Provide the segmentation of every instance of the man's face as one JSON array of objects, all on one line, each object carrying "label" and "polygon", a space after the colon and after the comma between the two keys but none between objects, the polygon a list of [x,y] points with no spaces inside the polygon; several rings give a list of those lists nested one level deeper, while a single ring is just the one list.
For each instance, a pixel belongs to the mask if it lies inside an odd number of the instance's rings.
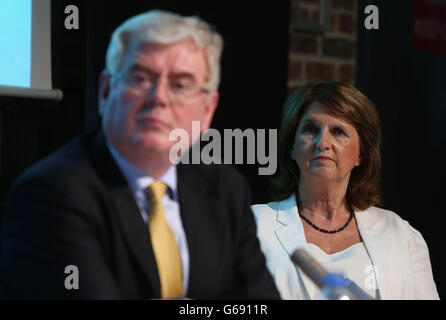
[{"label": "man's face", "polygon": [[[100,112],[103,118],[102,123],[106,136],[115,148],[125,156],[136,151],[140,154],[149,153],[167,154],[171,147],[177,141],[169,141],[169,134],[173,129],[181,128],[187,131],[191,140],[192,134],[192,121],[201,121],[201,132],[209,128],[218,100],[218,92],[205,92],[201,90],[205,85],[208,75],[208,69],[204,51],[198,47],[192,39],[188,38],[173,44],[165,45],[153,43],[141,43],[129,48],[124,57],[121,69],[122,76],[118,78],[115,84],[111,85],[111,77],[107,74],[102,75],[100,81]],[[197,89],[185,96],[181,92],[183,85]]]}]

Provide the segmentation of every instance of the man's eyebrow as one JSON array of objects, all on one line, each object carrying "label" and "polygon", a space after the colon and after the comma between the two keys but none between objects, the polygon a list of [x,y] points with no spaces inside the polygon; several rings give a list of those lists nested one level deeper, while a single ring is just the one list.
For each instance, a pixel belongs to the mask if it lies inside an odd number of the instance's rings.
[{"label": "man's eyebrow", "polygon": [[174,78],[187,78],[193,80],[195,80],[195,75],[189,72],[174,72],[170,74],[169,77]]},{"label": "man's eyebrow", "polygon": [[[195,80],[195,76],[193,73],[185,71],[180,71],[182,72],[172,72],[169,76],[169,77],[174,78],[188,78],[192,80]],[[142,71],[151,74],[155,75],[157,73],[149,67],[142,65],[138,63],[136,63],[131,66],[130,70],[133,71]]]},{"label": "man's eyebrow", "polygon": [[147,73],[154,74],[156,73],[149,67],[142,65],[138,63],[136,63],[131,66],[130,71],[143,71]]}]

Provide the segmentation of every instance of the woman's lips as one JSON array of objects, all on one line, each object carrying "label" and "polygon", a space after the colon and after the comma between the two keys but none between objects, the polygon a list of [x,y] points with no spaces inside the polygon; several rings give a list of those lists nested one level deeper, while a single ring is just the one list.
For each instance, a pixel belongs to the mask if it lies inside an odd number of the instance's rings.
[{"label": "woman's lips", "polygon": [[324,156],[318,156],[317,158],[316,156],[313,160],[325,161],[332,160],[333,160],[332,158]]}]

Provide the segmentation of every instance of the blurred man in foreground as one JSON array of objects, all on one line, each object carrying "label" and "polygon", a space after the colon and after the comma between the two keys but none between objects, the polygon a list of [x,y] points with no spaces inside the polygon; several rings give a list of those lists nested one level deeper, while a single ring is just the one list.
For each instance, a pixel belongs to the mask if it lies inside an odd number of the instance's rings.
[{"label": "blurred man in foreground", "polygon": [[[216,299],[222,298],[277,299],[279,295],[265,266],[265,260],[256,237],[256,228],[250,208],[249,188],[244,178],[228,165],[173,165],[169,158],[169,151],[175,142],[168,139],[172,129],[182,128],[192,136],[192,121],[200,121],[201,132],[209,128],[218,102],[219,65],[222,47],[222,38],[200,19],[156,10],[132,17],[115,30],[108,48],[105,69],[100,76],[99,111],[102,117],[102,130],[79,137],[25,171],[13,184],[5,208],[3,223],[0,260],[5,290],[10,298],[39,298],[128,299],[171,298]],[[200,137],[192,137],[189,147]]]}]

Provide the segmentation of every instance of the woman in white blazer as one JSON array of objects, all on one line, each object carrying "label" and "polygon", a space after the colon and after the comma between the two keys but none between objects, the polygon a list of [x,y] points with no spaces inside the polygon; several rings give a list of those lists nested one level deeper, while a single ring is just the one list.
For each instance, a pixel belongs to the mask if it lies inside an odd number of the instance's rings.
[{"label": "woman in white blazer", "polygon": [[317,299],[319,289],[289,258],[296,248],[304,248],[329,271],[343,274],[376,299],[439,299],[432,273],[427,246],[421,234],[393,212],[376,207],[380,202],[380,192],[379,181],[381,164],[380,149],[380,128],[379,117],[373,104],[357,89],[335,82],[311,81],[292,94],[284,105],[279,142],[279,172],[272,180],[272,193],[278,201],[252,206],[257,224],[257,234],[267,261],[268,268],[283,299]]}]

